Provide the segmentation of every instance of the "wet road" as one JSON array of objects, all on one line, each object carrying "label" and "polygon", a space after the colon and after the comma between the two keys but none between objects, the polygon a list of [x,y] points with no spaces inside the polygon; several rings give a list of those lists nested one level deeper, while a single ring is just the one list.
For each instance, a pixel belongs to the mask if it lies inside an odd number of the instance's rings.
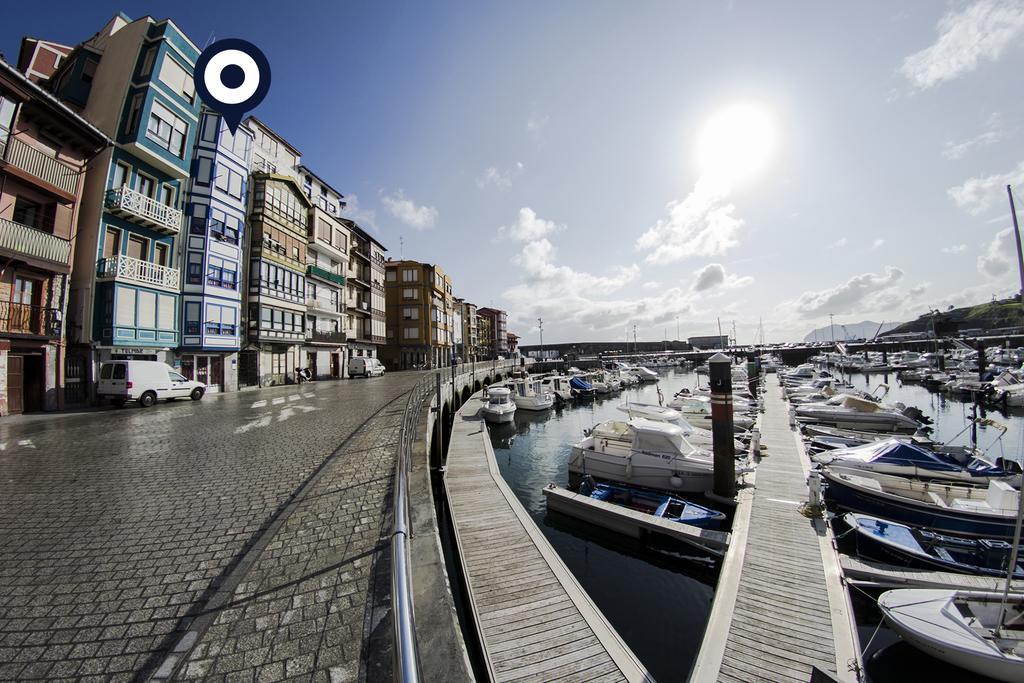
[{"label": "wet road", "polygon": [[405,395],[420,373],[398,373],[381,378],[279,387],[140,408],[0,420],[0,679],[59,679],[132,680],[174,672],[181,677],[272,681],[302,674],[316,680],[354,680],[368,669],[365,641],[372,627],[367,599],[389,526],[390,481]]}]

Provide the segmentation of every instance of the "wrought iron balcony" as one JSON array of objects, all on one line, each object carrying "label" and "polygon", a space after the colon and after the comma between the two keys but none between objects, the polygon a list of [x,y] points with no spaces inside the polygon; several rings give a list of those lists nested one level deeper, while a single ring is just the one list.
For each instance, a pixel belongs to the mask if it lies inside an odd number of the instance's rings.
[{"label": "wrought iron balcony", "polygon": [[345,285],[346,281],[345,276],[333,273],[327,270],[310,264],[307,268],[307,276],[315,277],[340,285]]},{"label": "wrought iron balcony", "polygon": [[127,187],[109,190],[106,197],[106,207],[108,211],[133,222],[159,231],[168,234],[177,234],[180,230],[183,223],[183,216],[182,212]]},{"label": "wrought iron balcony", "polygon": [[0,333],[57,338],[61,337],[61,321],[59,309],[25,304],[14,303],[7,301],[0,301]]},{"label": "wrought iron balcony", "polygon": [[79,173],[75,168],[28,144],[17,137],[10,136],[5,149],[0,147],[3,160],[8,164],[24,171],[36,178],[68,195],[74,196],[77,192]]},{"label": "wrought iron balcony", "polygon": [[56,236],[10,220],[0,218],[0,250],[52,263],[63,267],[62,270],[66,271],[69,264],[70,244],[68,240]]},{"label": "wrought iron balcony", "polygon": [[174,291],[178,291],[180,283],[180,271],[153,263],[126,256],[118,256],[101,259],[97,264],[97,280],[110,280],[125,281]]},{"label": "wrought iron balcony", "polygon": [[341,331],[307,330],[306,339],[313,343],[336,344],[341,344],[346,343],[347,339],[346,333]]}]

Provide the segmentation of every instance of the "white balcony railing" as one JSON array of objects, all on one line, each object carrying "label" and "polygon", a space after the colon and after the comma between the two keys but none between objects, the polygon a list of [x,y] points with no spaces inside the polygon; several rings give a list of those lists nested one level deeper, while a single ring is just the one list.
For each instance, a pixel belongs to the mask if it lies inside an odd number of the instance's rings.
[{"label": "white balcony railing", "polygon": [[15,137],[11,137],[3,155],[6,162],[29,173],[30,174],[69,195],[77,195],[79,172],[71,166],[38,149]]},{"label": "white balcony railing", "polygon": [[170,234],[175,234],[180,231],[183,221],[183,216],[182,212],[127,187],[109,190],[106,199],[106,206],[109,211],[134,222]]},{"label": "white balcony railing", "polygon": [[70,244],[68,240],[56,236],[10,220],[0,218],[0,249],[55,263],[65,267],[69,265]]},{"label": "white balcony railing", "polygon": [[102,259],[98,262],[97,273],[97,279],[127,281],[175,291],[179,290],[180,278],[180,271],[153,263],[126,256],[117,256]]}]

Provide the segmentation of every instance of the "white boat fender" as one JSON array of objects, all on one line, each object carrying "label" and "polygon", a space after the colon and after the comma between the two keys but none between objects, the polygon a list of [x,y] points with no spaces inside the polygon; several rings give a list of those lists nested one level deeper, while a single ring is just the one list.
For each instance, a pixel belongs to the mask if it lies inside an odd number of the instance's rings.
[{"label": "white boat fender", "polygon": [[669,480],[670,485],[674,488],[679,488],[682,486],[683,482],[682,478],[676,473],[673,473]]},{"label": "white boat fender", "polygon": [[822,505],[821,476],[818,470],[813,470],[808,474],[807,483],[809,496],[808,505],[814,508],[820,508]]}]

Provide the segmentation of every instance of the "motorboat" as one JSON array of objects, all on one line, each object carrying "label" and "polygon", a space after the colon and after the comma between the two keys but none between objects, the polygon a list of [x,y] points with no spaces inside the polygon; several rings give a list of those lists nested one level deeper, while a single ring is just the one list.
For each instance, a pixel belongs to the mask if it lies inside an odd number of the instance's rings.
[{"label": "motorboat", "polygon": [[579,492],[593,499],[610,503],[671,521],[704,528],[718,528],[726,518],[724,513],[663,493],[619,484],[596,483],[590,478],[585,478]]},{"label": "motorboat", "polygon": [[914,433],[923,426],[921,422],[905,414],[901,409],[884,405],[868,399],[846,394],[840,394],[822,403],[805,404],[794,407],[796,418],[802,422],[811,422],[831,425],[842,428],[895,433]]},{"label": "motorboat", "polygon": [[990,396],[990,400],[994,403],[1010,407],[1020,407],[1024,406],[1024,382],[1015,374],[1008,370],[1003,372],[991,382],[992,389]]},{"label": "motorboat", "polygon": [[[679,411],[683,417],[696,426],[710,428],[711,422],[711,397],[693,395],[685,396],[678,395],[669,402],[668,406]],[[752,428],[755,422],[754,418],[738,413],[734,409],[733,422],[736,431],[746,431]]]},{"label": "motorboat", "polygon": [[[892,564],[920,569],[997,577],[1005,577],[1012,544],[1002,539],[978,539],[942,534],[929,530],[871,516],[850,512],[841,517],[842,522],[853,531],[858,554],[878,559]],[[1017,558],[1014,574],[1015,578],[1024,578],[1024,558]]]},{"label": "motorboat", "polygon": [[939,532],[971,537],[1008,539],[1012,537],[1020,492],[1004,481],[990,480],[987,487],[956,484],[948,482],[930,482],[904,477],[824,465],[820,471],[826,485],[825,498],[830,505],[844,511],[857,512]]},{"label": "motorboat", "polygon": [[902,638],[923,652],[940,660],[974,673],[1009,683],[1020,683],[1024,678],[1024,593],[978,592],[943,589],[899,589],[885,592],[878,598],[878,605],[885,619]]},{"label": "motorboat", "polygon": [[577,375],[570,378],[569,383],[570,391],[573,398],[593,398],[596,393],[592,385],[587,382],[582,376]]},{"label": "motorboat", "polygon": [[496,424],[513,422],[516,409],[516,404],[512,398],[511,391],[505,387],[490,387],[485,394],[486,401],[479,411],[487,422]]},{"label": "motorboat", "polygon": [[570,385],[570,378],[565,376],[557,375],[550,375],[541,379],[541,386],[543,391],[551,394],[555,397],[555,401],[560,403],[572,400],[574,397],[573,391]]},{"label": "motorboat", "polygon": [[[700,448],[713,449],[713,436],[711,430],[701,427],[696,427],[686,420],[678,410],[657,405],[628,402],[618,406],[618,410],[624,412],[631,418],[643,418],[675,425],[683,429],[683,434],[690,443]],[[734,439],[734,447],[736,454],[747,450],[742,442]]]},{"label": "motorboat", "polygon": [[520,379],[509,383],[509,387],[512,391],[512,398],[518,410],[541,411],[549,409],[554,405],[554,394],[544,391],[540,381]]},{"label": "motorboat", "polygon": [[710,451],[697,448],[688,442],[679,426],[642,418],[632,418],[628,422],[610,421],[599,425],[572,447],[568,468],[570,472],[581,475],[590,475],[599,479],[668,491],[702,492],[710,489],[713,481],[713,457]]},{"label": "motorboat", "polygon": [[643,366],[634,366],[627,369],[626,372],[633,375],[642,383],[658,382],[660,376],[655,372]]},{"label": "motorboat", "polygon": [[1021,484],[1020,466],[1011,461],[992,462],[969,449],[941,452],[929,449],[917,444],[897,439],[885,440],[854,447],[826,451],[810,456],[818,464],[839,466],[846,469],[911,477],[923,480],[959,482],[985,485],[989,480],[1005,480],[1016,486]]}]

